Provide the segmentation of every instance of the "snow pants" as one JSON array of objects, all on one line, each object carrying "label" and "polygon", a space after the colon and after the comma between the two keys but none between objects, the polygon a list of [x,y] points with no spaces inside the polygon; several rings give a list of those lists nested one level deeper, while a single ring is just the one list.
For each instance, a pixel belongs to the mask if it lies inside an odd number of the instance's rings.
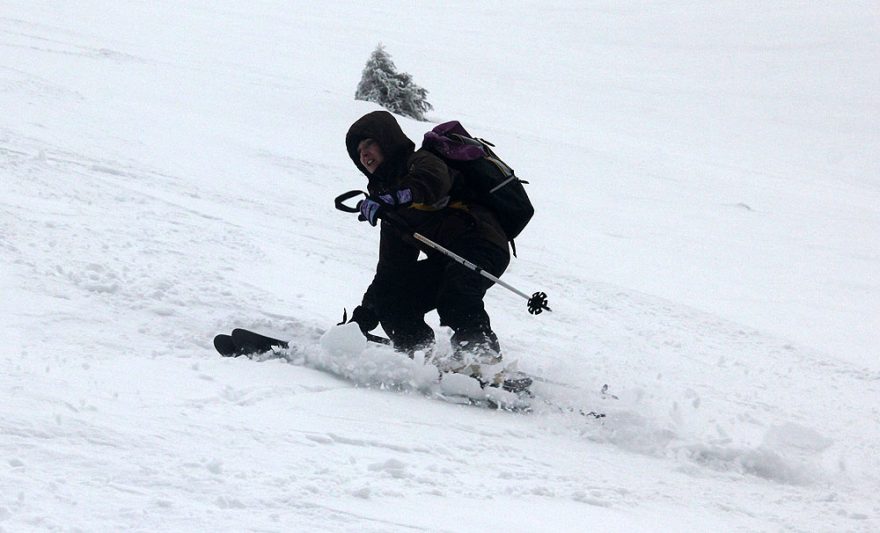
[{"label": "snow pants", "polygon": [[[381,308],[376,310],[381,324],[397,349],[411,353],[415,350],[425,348],[434,342],[434,330],[423,320],[426,314],[436,308],[442,325],[450,327],[454,332],[452,340],[454,348],[460,345],[482,346],[500,354],[500,347],[493,331],[483,301],[486,291],[495,283],[439,253],[416,263],[414,268],[404,278],[399,280],[391,294],[386,294]],[[505,271],[510,261],[509,251],[483,239],[459,240],[448,248],[498,278]]]}]

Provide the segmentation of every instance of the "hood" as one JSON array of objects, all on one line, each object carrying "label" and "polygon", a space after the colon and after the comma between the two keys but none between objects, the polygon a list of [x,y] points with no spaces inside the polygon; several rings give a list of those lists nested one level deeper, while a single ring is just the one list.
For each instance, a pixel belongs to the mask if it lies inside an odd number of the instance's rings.
[{"label": "hood", "polygon": [[415,149],[415,144],[403,132],[395,118],[392,114],[386,111],[374,111],[363,116],[352,125],[346,135],[346,147],[350,157],[358,169],[368,177],[371,176],[360,162],[357,147],[362,140],[369,138],[376,140],[380,147],[385,159],[382,166],[388,166],[388,163],[409,156]]}]

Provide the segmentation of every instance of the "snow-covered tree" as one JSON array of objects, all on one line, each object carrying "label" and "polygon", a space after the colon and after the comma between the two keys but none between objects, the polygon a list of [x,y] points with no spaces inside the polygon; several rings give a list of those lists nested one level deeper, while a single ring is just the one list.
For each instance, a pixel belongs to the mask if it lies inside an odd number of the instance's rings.
[{"label": "snow-covered tree", "polygon": [[381,42],[372,53],[364,68],[361,80],[358,85],[355,96],[356,100],[363,100],[377,103],[394,113],[425,121],[424,112],[434,109],[432,105],[426,101],[427,90],[413,83],[411,74],[405,73],[399,73]]}]

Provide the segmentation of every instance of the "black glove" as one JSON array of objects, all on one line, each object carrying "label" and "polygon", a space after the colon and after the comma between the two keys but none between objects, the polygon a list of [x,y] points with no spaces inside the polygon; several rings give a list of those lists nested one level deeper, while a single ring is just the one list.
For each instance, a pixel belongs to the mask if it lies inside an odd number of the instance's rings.
[{"label": "black glove", "polygon": [[363,306],[357,306],[352,312],[349,322],[357,323],[362,332],[366,333],[376,328],[379,324],[379,319],[373,311]]}]

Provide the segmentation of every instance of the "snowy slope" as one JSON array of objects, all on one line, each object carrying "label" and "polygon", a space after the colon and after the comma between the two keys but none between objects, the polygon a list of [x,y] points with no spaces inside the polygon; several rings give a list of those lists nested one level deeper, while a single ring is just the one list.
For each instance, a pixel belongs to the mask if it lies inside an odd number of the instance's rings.
[{"label": "snowy slope", "polygon": [[[880,280],[880,96],[880,10],[875,2],[603,2],[378,2],[152,2],[90,0],[86,2],[0,1],[0,340],[0,530],[167,531],[609,530],[875,531],[880,528]],[[431,95],[434,122],[455,118],[493,142],[530,185],[538,212],[505,279],[525,291],[546,290],[555,312],[532,318],[519,298],[496,287],[486,299],[508,357],[544,379],[537,393],[554,404],[608,413],[600,422],[540,405],[529,415],[475,409],[426,398],[407,376],[412,367],[378,348],[331,364],[316,338],[357,302],[372,276],[378,232],[331,207],[335,194],[364,185],[344,151],[343,136],[350,123],[376,106],[351,99],[363,65],[378,41]],[[210,338],[237,325],[293,339],[303,357],[260,362],[217,358]],[[415,140],[431,125],[400,120]],[[597,393],[606,382],[618,400]]]}]

